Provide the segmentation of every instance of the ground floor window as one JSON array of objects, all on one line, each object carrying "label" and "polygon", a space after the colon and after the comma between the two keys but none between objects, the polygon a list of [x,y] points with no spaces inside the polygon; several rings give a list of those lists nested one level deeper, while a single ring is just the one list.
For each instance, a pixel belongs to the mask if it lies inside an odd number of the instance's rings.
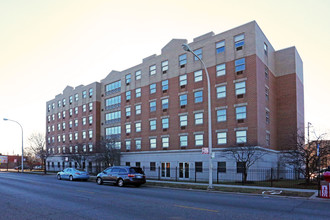
[{"label": "ground floor window", "polygon": [[161,168],[161,176],[164,177],[170,177],[170,163],[166,162],[163,162]]},{"label": "ground floor window", "polygon": [[244,173],[245,166],[245,162],[237,162],[237,173]]},{"label": "ground floor window", "polygon": [[130,162],[126,162],[126,166],[130,166]]},{"label": "ground floor window", "polygon": [[189,163],[187,162],[183,162],[179,163],[179,178],[189,178]]},{"label": "ground floor window", "polygon": [[203,167],[202,169],[203,165],[203,162],[195,162],[195,171],[198,172],[203,172]]},{"label": "ground floor window", "polygon": [[218,168],[217,166],[218,172],[222,173],[226,173],[226,162],[218,162]]},{"label": "ground floor window", "polygon": [[154,162],[150,162],[150,171],[156,171],[156,163]]}]

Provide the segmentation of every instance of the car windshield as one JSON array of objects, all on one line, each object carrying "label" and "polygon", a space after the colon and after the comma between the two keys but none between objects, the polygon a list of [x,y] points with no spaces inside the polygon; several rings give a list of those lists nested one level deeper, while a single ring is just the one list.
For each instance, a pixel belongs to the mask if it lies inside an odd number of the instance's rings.
[{"label": "car windshield", "polygon": [[80,169],[72,169],[73,173],[74,171],[85,172],[84,170]]},{"label": "car windshield", "polygon": [[130,173],[135,173],[144,174],[143,170],[141,168],[137,167],[134,167],[129,169]]}]

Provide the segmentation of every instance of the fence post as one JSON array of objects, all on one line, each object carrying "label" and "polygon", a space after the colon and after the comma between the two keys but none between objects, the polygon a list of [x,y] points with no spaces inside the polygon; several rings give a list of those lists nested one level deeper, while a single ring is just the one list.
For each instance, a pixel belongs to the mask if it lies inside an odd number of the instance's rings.
[{"label": "fence post", "polygon": [[197,176],[196,167],[195,169],[195,184],[197,180]]},{"label": "fence post", "polygon": [[219,184],[219,169],[217,167],[217,184]]},{"label": "fence post", "polygon": [[160,180],[160,167],[157,168],[159,168],[158,171],[158,180]]},{"label": "fence post", "polygon": [[177,167],[175,167],[175,177],[176,181],[178,181],[177,176]]},{"label": "fence post", "polygon": [[273,187],[273,168],[271,168],[271,187]]}]

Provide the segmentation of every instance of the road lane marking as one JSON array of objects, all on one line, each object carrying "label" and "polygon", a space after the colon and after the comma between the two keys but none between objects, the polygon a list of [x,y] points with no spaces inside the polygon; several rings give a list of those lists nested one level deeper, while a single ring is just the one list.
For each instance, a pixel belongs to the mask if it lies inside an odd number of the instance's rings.
[{"label": "road lane marking", "polygon": [[77,190],[75,191],[82,192],[91,194],[95,194],[95,192],[93,192],[82,190]]},{"label": "road lane marking", "polygon": [[205,211],[218,213],[220,211],[207,209],[201,208],[193,207],[178,205],[174,205],[174,206],[182,208],[192,209],[196,210]]}]

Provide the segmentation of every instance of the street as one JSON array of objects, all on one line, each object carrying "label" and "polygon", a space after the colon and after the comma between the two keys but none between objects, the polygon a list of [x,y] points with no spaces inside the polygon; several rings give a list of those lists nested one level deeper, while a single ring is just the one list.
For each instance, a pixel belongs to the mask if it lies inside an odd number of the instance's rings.
[{"label": "street", "polygon": [[57,180],[55,175],[38,175],[0,172],[0,219],[125,219],[269,219],[330,219],[330,201],[272,197],[268,198],[254,195],[198,191],[143,186],[138,188],[130,186],[122,188],[110,185],[98,185],[94,182],[90,182]]}]

